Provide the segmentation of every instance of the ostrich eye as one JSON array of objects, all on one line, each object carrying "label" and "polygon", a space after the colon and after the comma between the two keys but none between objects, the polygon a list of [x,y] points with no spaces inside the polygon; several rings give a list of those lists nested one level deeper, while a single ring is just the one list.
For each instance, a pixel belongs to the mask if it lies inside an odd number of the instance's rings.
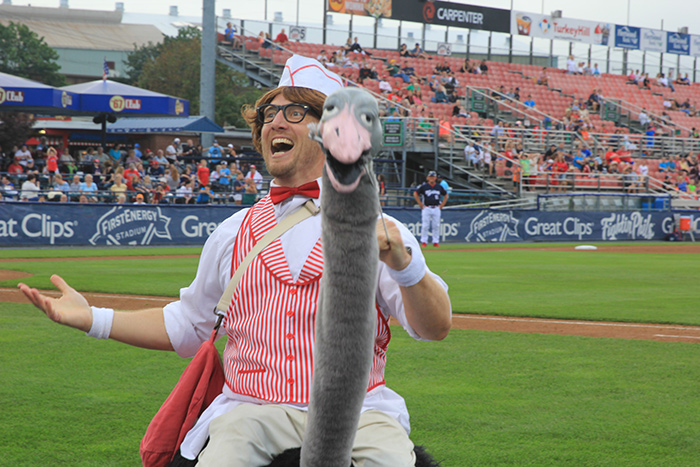
[{"label": "ostrich eye", "polygon": [[372,116],[368,114],[364,113],[362,114],[361,115],[361,119],[364,123],[369,124],[373,123],[372,122]]}]

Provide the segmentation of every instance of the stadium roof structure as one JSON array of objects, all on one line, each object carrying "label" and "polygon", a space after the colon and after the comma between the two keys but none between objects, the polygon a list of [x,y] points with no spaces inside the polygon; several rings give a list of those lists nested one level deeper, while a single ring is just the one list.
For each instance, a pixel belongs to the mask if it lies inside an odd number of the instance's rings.
[{"label": "stadium roof structure", "polygon": [[22,112],[61,115],[72,115],[79,113],[79,97],[71,91],[57,88],[31,80],[0,72],[0,111]]},{"label": "stadium roof structure", "polygon": [[24,24],[39,36],[43,38],[47,45],[56,49],[84,49],[123,51],[130,52],[134,50],[134,46],[161,42],[164,37],[163,33],[155,26],[151,24],[122,24],[123,12],[119,11],[104,11],[61,8],[50,8],[26,6],[0,5],[0,24],[7,25],[10,21]]},{"label": "stadium roof structure", "polygon": [[81,114],[102,112],[114,114],[120,117],[173,116],[183,117],[189,115],[189,101],[175,97],[108,80],[98,80],[90,82],[66,86],[59,89],[74,93],[79,96]]},{"label": "stadium roof structure", "polygon": [[107,133],[222,133],[226,130],[205,116],[191,116],[189,117],[155,118],[137,118],[123,119],[107,126]]}]

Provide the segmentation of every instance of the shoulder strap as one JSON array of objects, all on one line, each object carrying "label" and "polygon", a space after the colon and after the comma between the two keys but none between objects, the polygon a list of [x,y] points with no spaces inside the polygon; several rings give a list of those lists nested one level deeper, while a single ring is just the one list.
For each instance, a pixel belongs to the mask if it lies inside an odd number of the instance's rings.
[{"label": "shoulder strap", "polygon": [[275,240],[295,225],[306,219],[319,213],[320,209],[312,200],[308,200],[303,206],[284,219],[274,227],[259,241],[252,248],[237,268],[216,307],[214,313],[219,315],[215,329],[219,327],[222,319],[226,312],[231,302],[233,294],[243,274],[249,265],[258,253]]}]

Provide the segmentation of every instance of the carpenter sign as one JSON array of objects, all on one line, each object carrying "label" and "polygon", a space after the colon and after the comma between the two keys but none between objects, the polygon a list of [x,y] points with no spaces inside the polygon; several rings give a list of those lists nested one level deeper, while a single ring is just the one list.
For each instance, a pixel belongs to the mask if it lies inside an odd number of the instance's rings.
[{"label": "carpenter sign", "polygon": [[470,29],[482,30],[506,33],[510,31],[510,11],[508,10],[441,1],[409,0],[329,0],[329,12],[379,17],[419,23],[423,23]]}]

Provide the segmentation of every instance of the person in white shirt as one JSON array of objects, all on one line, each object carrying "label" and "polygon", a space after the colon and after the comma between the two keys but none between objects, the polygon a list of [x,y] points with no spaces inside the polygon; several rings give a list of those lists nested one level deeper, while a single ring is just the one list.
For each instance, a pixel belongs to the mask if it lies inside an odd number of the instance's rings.
[{"label": "person in white shirt", "polygon": [[256,187],[258,191],[262,190],[263,184],[263,177],[261,173],[257,169],[256,165],[251,164],[249,168],[250,169],[244,178],[254,180]]},{"label": "person in white shirt", "polygon": [[[178,456],[208,465],[226,459],[226,465],[265,466],[284,449],[301,446],[313,364],[314,320],[323,265],[320,216],[313,216],[296,225],[256,256],[241,278],[219,334],[228,336],[224,357],[226,385],[183,440]],[[212,310],[223,293],[234,271],[262,233],[310,200],[317,204],[325,157],[319,146],[309,138],[309,123],[318,123],[326,96],[343,85],[341,79],[314,60],[294,55],[288,61],[279,86],[262,96],[254,107],[244,108],[244,116],[253,129],[253,141],[273,178],[271,191],[289,191],[289,198],[265,196],[251,208],[243,209],[224,221],[205,243],[195,279],[189,287],[181,289],[180,299],[160,309],[125,312],[90,307],[86,299],[57,276],[51,278],[63,295],[52,299],[21,283],[19,287],[25,295],[54,321],[88,332],[92,336],[112,339],[141,347],[176,351],[181,357],[192,357],[211,332],[217,319]],[[383,374],[386,348],[390,340],[389,317],[395,318],[411,336],[419,340],[441,340],[448,334],[451,324],[451,308],[446,284],[426,267],[416,238],[399,222],[385,216],[389,237],[378,224],[377,235],[380,257],[376,296],[377,310],[375,355],[353,451],[353,460],[363,465],[409,466],[416,463],[404,399],[385,385]],[[411,268],[411,280],[398,279]]]},{"label": "person in white shirt", "polygon": [[36,201],[39,199],[39,195],[40,189],[36,180],[36,176],[31,173],[27,175],[26,180],[22,183],[21,187],[20,198],[21,201]]}]

